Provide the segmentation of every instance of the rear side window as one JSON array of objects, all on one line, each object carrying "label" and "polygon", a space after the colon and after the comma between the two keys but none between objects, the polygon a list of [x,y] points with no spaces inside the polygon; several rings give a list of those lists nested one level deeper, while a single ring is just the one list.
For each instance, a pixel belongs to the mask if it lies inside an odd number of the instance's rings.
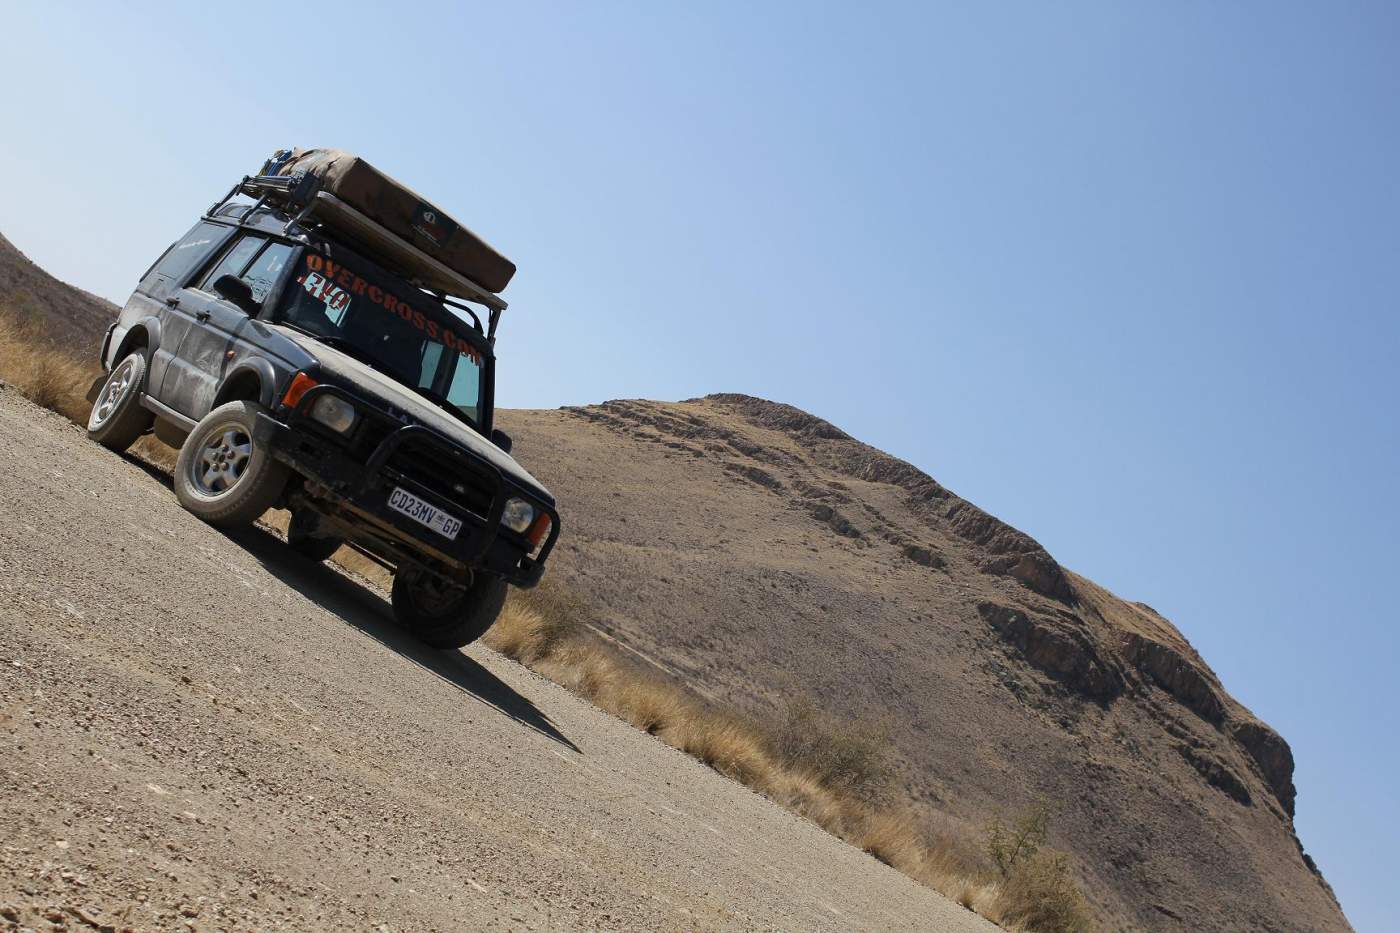
[{"label": "rear side window", "polygon": [[283,273],[293,250],[291,245],[273,241],[267,245],[241,277],[250,285],[254,299],[259,302],[264,301]]},{"label": "rear side window", "polygon": [[182,238],[176,241],[147,273],[141,282],[144,286],[163,290],[179,286],[192,270],[203,263],[228,237],[231,232],[230,228],[220,225],[201,222]]},{"label": "rear side window", "polygon": [[245,234],[227,250],[222,259],[206,274],[200,287],[203,291],[212,292],[214,283],[222,276],[228,274],[241,278],[249,284],[255,301],[262,302],[275,285],[285,269],[293,249],[291,245],[279,242],[271,242],[265,237],[253,234]]},{"label": "rear side window", "polygon": [[262,237],[245,235],[229,249],[222,259],[204,278],[201,289],[207,292],[212,291],[212,284],[225,274],[240,276],[266,240]]}]

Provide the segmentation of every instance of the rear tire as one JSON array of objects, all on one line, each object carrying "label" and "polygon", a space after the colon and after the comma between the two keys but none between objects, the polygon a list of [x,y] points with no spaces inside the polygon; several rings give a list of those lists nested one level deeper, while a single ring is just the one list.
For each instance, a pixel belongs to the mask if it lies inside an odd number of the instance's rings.
[{"label": "rear tire", "polygon": [[155,416],[140,405],[140,398],[146,382],[147,364],[143,352],[137,351],[128,355],[115,366],[100,389],[89,416],[87,432],[91,439],[115,452],[124,452],[152,426]]},{"label": "rear tire", "polygon": [[248,526],[276,503],[285,488],[289,474],[287,466],[272,458],[269,450],[252,439],[257,415],[264,410],[260,405],[247,401],[233,401],[214,409],[190,432],[180,449],[174,473],[174,489],[182,506],[209,524],[223,528]]},{"label": "rear tire", "polygon": [[448,588],[434,575],[406,564],[395,575],[392,590],[392,604],[396,621],[429,646],[441,649],[460,648],[477,640],[492,626],[504,604],[509,587],[502,578],[485,574],[477,574],[471,586]]}]

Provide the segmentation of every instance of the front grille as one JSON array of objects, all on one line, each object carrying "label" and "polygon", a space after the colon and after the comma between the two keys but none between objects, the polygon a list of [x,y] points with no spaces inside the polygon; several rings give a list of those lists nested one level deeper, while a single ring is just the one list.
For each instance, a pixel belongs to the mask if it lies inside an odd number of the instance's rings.
[{"label": "front grille", "polygon": [[376,416],[368,415],[361,411],[364,420],[352,439],[351,452],[362,463],[367,462],[382,442],[403,425],[399,422]]},{"label": "front grille", "polygon": [[484,520],[490,514],[493,497],[494,483],[492,477],[484,471],[474,471],[467,465],[465,457],[442,444],[415,438],[403,443],[393,451],[385,465],[390,475],[396,474],[422,487],[436,496]]}]

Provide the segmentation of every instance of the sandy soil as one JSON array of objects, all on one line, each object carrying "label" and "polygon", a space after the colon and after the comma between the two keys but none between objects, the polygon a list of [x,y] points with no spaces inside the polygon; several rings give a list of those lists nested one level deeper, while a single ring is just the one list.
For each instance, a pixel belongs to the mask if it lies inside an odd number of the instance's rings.
[{"label": "sandy soil", "polygon": [[485,649],[430,652],[394,630],[382,595],[332,569],[295,558],[262,529],[225,537],[184,514],[161,478],[90,443],[71,425],[0,389],[0,928],[93,930],[826,929],[991,930],[991,925],[706,768]]}]

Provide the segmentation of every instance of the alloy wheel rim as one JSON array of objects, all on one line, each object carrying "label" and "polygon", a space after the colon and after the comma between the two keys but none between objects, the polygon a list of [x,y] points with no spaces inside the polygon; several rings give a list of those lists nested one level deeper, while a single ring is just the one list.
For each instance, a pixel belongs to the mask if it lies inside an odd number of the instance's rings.
[{"label": "alloy wheel rim", "polygon": [[238,483],[246,472],[253,450],[252,436],[242,424],[229,423],[217,426],[206,433],[196,456],[191,459],[189,474],[191,480],[198,490],[206,495],[217,496],[226,493]]},{"label": "alloy wheel rim", "polygon": [[98,427],[108,421],[128,392],[134,381],[135,362],[130,359],[121,364],[109,379],[93,410],[92,427]]}]

